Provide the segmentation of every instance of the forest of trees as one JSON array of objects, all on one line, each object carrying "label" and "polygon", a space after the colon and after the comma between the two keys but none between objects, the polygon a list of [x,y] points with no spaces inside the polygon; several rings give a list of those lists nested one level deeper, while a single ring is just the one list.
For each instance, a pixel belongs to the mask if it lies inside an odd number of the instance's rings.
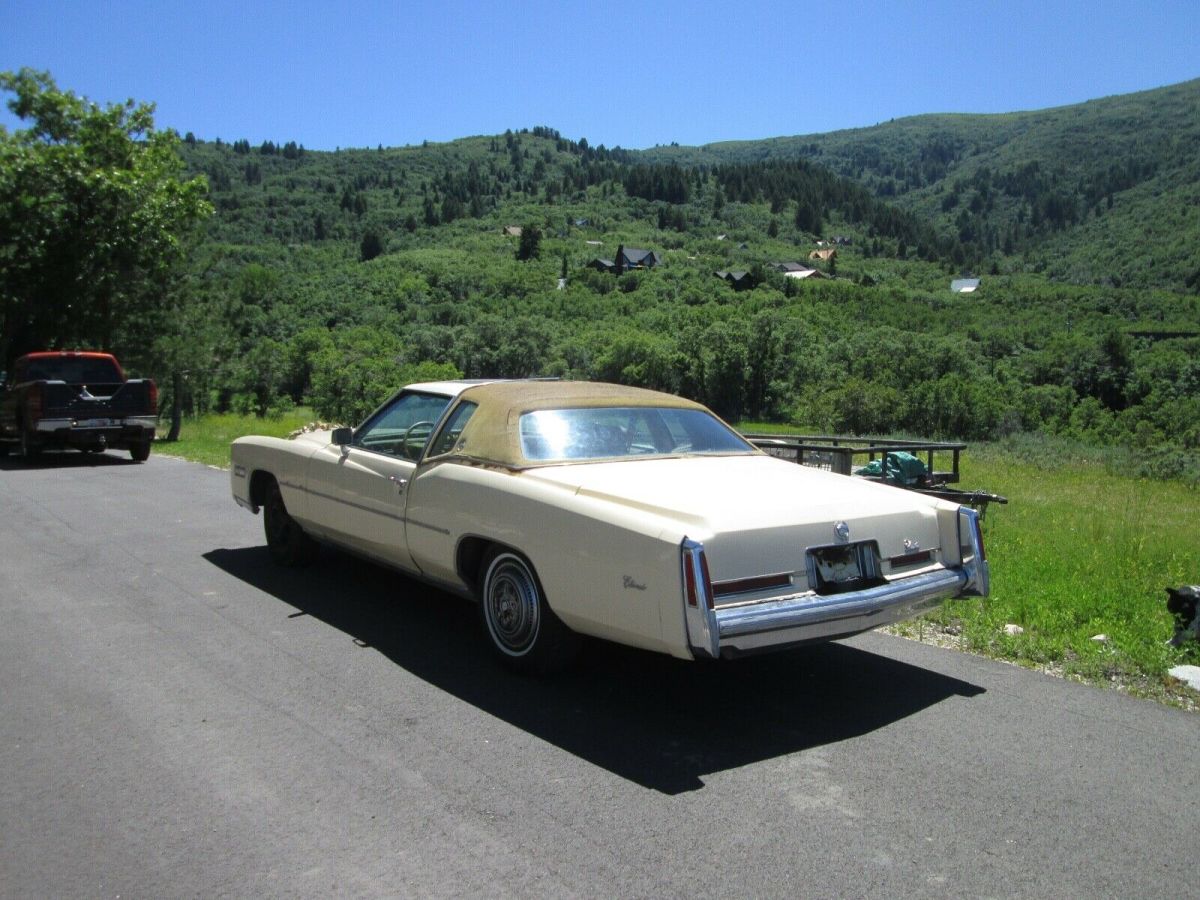
[{"label": "forest of trees", "polygon": [[[963,169],[964,145],[948,137],[917,142],[903,179],[935,191],[933,205],[898,204],[896,153],[863,144],[861,181],[819,164],[824,150],[802,143],[791,158],[731,159],[716,154],[611,150],[541,127],[418,147],[311,152],[294,141],[206,140],[154,131],[149,109],[89,110],[47,78],[20,72],[1,83],[35,130],[4,135],[0,150],[0,229],[7,261],[0,279],[0,334],[8,354],[37,345],[105,345],[164,384],[164,401],[194,412],[233,410],[263,414],[306,403],[321,417],[351,423],[403,382],[419,377],[556,375],[645,385],[697,398],[732,420],[789,422],[827,431],[988,439],[1025,431],[1156,450],[1168,474],[1200,448],[1200,284],[1051,278],[1056,261],[1023,256],[1037,236],[1054,233],[1076,242],[1061,258],[1074,258],[1098,215],[1139,203],[1142,184],[1173,168],[1170,157],[1108,159],[1084,177],[1064,178],[1050,158]],[[77,188],[54,181],[55,152],[96,153],[58,126],[57,107],[103,117],[127,142],[122,161],[100,160],[107,170],[149,165],[170,204],[156,206],[156,195],[105,200],[103,216],[117,224],[132,209],[169,207],[177,217],[156,223],[161,240],[132,255],[133,232],[119,244],[126,254],[108,259],[28,256],[24,200],[32,190],[66,195]],[[614,256],[619,245],[655,249],[662,264],[616,275],[587,268],[593,258]],[[796,281],[775,270],[780,262],[805,262],[830,277]],[[751,271],[755,288],[739,292],[713,275],[720,270]],[[952,295],[948,283],[964,273],[983,278],[978,293]],[[811,263],[809,253],[836,238],[837,257]],[[1090,249],[1094,266],[1109,248],[1097,239]],[[121,278],[91,277],[106,265]],[[90,231],[84,245],[108,246]]]}]

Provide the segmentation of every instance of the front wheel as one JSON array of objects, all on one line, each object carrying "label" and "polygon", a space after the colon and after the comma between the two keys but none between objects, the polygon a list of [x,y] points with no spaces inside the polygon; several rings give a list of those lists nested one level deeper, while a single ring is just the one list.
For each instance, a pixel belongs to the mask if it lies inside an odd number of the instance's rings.
[{"label": "front wheel", "polygon": [[485,559],[479,601],[481,619],[494,652],[502,663],[515,671],[528,674],[548,674],[561,669],[569,663],[577,648],[577,637],[555,614],[546,602],[541,586],[531,566],[520,555],[502,548],[493,548]]},{"label": "front wheel", "polygon": [[314,559],[319,548],[317,544],[287,512],[278,484],[272,480],[267,490],[263,509],[265,534],[269,551],[277,564],[294,567],[306,565]]}]

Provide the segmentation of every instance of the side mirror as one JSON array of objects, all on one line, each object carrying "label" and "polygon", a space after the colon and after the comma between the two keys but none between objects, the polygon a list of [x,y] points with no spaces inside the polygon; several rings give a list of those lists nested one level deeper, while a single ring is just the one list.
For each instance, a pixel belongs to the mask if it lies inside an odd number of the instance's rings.
[{"label": "side mirror", "polygon": [[353,436],[353,429],[349,427],[340,427],[333,430],[331,436],[331,443],[336,446],[345,447],[351,443]]}]

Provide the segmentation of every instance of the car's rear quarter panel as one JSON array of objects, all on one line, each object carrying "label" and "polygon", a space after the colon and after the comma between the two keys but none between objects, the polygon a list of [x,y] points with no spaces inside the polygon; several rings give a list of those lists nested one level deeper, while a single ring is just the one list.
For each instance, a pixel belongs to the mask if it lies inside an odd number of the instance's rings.
[{"label": "car's rear quarter panel", "polygon": [[457,550],[463,540],[481,539],[518,550],[533,564],[551,607],[567,625],[578,632],[690,659],[683,622],[679,547],[683,536],[675,522],[577,494],[569,488],[498,467],[448,463],[435,466],[414,478],[407,511],[409,544],[416,562],[429,577],[445,581],[456,579]]}]

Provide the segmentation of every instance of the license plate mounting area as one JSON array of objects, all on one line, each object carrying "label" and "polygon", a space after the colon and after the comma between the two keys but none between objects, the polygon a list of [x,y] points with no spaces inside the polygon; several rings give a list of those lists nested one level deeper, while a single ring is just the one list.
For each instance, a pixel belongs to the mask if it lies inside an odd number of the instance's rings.
[{"label": "license plate mounting area", "polygon": [[861,589],[886,583],[882,577],[878,547],[875,541],[865,541],[855,543],[809,548],[805,554],[810,587],[819,595],[835,594]]}]

